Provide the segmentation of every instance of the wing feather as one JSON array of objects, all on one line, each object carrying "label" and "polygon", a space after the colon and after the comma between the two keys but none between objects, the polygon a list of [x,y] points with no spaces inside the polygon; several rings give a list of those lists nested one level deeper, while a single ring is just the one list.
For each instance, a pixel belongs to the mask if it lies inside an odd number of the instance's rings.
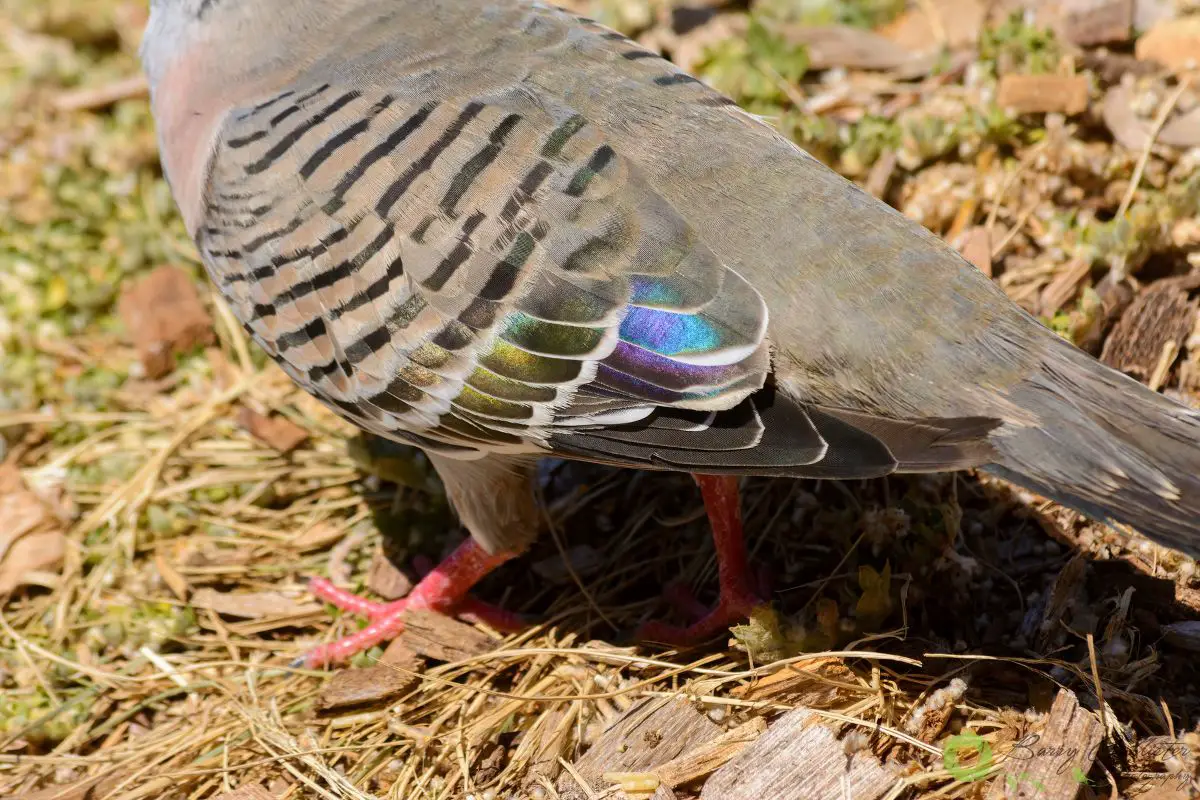
[{"label": "wing feather", "polygon": [[548,97],[517,91],[463,98],[421,96],[390,86],[295,85],[277,97],[229,114],[209,169],[207,214],[197,239],[212,276],[251,335],[296,381],[328,406],[367,430],[463,459],[495,452],[554,453],[644,468],[867,478],[910,464],[920,469],[976,458],[977,429],[950,421],[899,421],[812,407],[773,388],[767,306],[757,289],[715,255],[697,231],[585,115]]}]

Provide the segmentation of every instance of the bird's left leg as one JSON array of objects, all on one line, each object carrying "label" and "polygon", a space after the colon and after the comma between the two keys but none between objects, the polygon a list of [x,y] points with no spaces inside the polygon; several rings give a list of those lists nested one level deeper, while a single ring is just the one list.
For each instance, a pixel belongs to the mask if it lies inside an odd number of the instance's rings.
[{"label": "bird's left leg", "polygon": [[374,602],[338,588],[325,579],[315,579],[309,584],[313,594],[343,610],[368,618],[371,624],[358,632],[312,650],[300,660],[304,665],[312,667],[338,661],[395,637],[403,630],[405,610],[424,609],[474,618],[500,630],[512,630],[523,626],[521,616],[486,604],[468,596],[469,590],[492,570],[523,552],[538,532],[539,515],[533,497],[527,465],[490,457],[477,461],[456,463],[430,453],[429,457],[441,475],[449,498],[472,536],[436,567],[428,571],[406,597],[389,603]]},{"label": "bird's left leg", "polygon": [[[638,631],[638,638],[671,644],[690,644],[705,640],[747,618],[754,609],[767,603],[760,595],[761,581],[751,574],[743,534],[737,476],[693,475],[700,487],[711,526],[717,559],[720,594],[717,606],[703,615],[692,625],[685,627],[671,626],[656,622],[646,623]],[[687,593],[675,591],[677,605],[694,608],[698,605]]]}]

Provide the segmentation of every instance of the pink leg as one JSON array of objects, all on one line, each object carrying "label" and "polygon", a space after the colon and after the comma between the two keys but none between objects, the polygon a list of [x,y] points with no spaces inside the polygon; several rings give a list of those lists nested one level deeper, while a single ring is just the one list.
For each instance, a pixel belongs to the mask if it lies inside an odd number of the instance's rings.
[{"label": "pink leg", "polygon": [[329,603],[342,610],[360,616],[372,619],[385,615],[391,610],[402,609],[405,604],[405,598],[388,603],[384,603],[368,600],[336,586],[328,580],[323,578],[314,578],[309,581],[308,588],[311,593],[319,599]]},{"label": "pink leg", "polygon": [[[525,616],[478,600],[469,596],[460,603],[457,609],[457,616],[467,621],[482,623],[502,633],[517,633],[529,627],[530,619]],[[422,578],[429,574],[435,567],[434,562],[426,556],[418,555],[413,558],[412,565]]]},{"label": "pink leg", "polygon": [[[701,489],[711,526],[718,563],[720,597],[717,606],[688,627],[677,627],[655,622],[647,623],[638,630],[638,638],[672,644],[689,644],[705,640],[747,617],[753,609],[766,603],[757,594],[762,582],[750,573],[742,531],[737,477],[731,476],[694,475]],[[697,603],[687,590],[669,589],[675,604],[694,611]]]},{"label": "pink leg", "polygon": [[406,597],[389,603],[379,603],[364,599],[336,587],[324,579],[314,579],[309,586],[316,596],[342,609],[368,618],[371,622],[366,628],[336,641],[315,648],[298,661],[305,666],[312,668],[339,661],[397,636],[403,630],[403,612],[407,609],[427,609],[445,613],[460,610],[470,613],[485,621],[493,619],[506,629],[518,619],[516,615],[494,609],[467,597],[467,592],[487,574],[517,554],[506,552],[490,555],[469,538],[440,564],[427,573]]}]

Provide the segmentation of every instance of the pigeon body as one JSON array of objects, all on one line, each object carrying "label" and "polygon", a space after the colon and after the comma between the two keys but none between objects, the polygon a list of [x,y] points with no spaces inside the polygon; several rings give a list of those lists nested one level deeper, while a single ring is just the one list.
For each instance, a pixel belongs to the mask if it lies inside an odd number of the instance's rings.
[{"label": "pigeon body", "polygon": [[553,6],[518,0],[155,0],[143,50],[166,173],[211,277],[254,339],[306,390],[361,428],[428,451],[469,531],[487,552],[520,551],[536,530],[537,512],[525,484],[531,460],[547,455],[701,474],[847,478],[983,467],[1100,519],[1128,522],[1169,547],[1200,555],[1200,415],[1109,369],[1045,329],[935,235],[847,182],[730,100],[619,34]]}]

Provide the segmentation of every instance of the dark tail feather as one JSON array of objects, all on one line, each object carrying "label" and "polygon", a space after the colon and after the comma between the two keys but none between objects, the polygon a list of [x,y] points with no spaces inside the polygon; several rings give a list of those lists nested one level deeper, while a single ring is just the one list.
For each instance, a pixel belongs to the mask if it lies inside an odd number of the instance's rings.
[{"label": "dark tail feather", "polygon": [[997,430],[991,438],[1000,458],[987,470],[1097,519],[1126,523],[1164,545],[1200,558],[1200,414],[1159,395],[1132,379],[1102,365],[1066,343],[1057,340],[1051,344],[1041,371],[1009,393],[1009,400],[1034,418],[1026,427],[1010,423]]}]

